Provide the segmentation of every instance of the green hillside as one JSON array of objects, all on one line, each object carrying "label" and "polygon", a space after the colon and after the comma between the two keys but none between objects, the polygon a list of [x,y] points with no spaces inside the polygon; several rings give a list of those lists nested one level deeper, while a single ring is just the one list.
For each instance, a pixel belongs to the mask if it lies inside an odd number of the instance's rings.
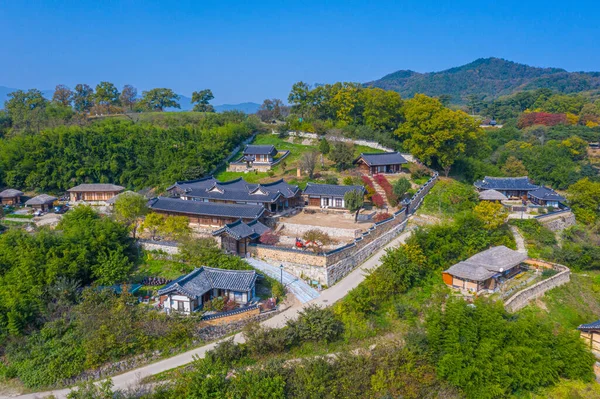
[{"label": "green hillside", "polygon": [[488,100],[519,91],[542,88],[549,88],[558,92],[571,93],[600,89],[600,72],[571,72],[558,68],[538,68],[497,58],[477,59],[471,63],[439,72],[421,73],[408,70],[402,70],[389,74],[378,80],[366,83],[366,85],[397,91],[404,97],[411,97],[416,93],[422,93],[432,96],[449,95],[452,103],[465,103],[467,96],[474,94]]}]

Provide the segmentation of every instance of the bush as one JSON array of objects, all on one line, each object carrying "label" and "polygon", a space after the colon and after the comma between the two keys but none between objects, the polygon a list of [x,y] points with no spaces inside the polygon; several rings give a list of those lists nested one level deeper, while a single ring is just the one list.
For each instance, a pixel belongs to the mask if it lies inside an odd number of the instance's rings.
[{"label": "bush", "polygon": [[338,184],[338,180],[337,177],[333,176],[327,176],[325,179],[325,183],[328,184],[332,185],[336,185]]},{"label": "bush", "polygon": [[[394,191],[392,186],[384,175],[378,174],[374,176],[374,180],[384,189],[386,196],[391,206],[396,206],[398,203],[399,196],[396,195]],[[410,182],[409,185],[410,188]]]},{"label": "bush", "polygon": [[376,223],[379,222],[386,220],[391,218],[392,216],[390,213],[386,212],[379,212],[381,213],[377,213],[373,219]]},{"label": "bush", "polygon": [[381,209],[385,207],[385,202],[383,198],[379,193],[376,193],[371,196],[371,200],[374,205],[376,207]]},{"label": "bush", "polygon": [[230,338],[219,343],[211,350],[206,353],[206,358],[210,362],[220,362],[227,365],[231,365],[243,358],[246,354],[246,350],[244,346],[236,344],[233,337]]},{"label": "bush", "polygon": [[289,341],[286,330],[284,329],[273,329],[264,327],[254,321],[245,326],[243,330],[243,334],[245,339],[248,351],[255,356],[267,356],[268,354],[279,353],[283,352],[286,348]]},{"label": "bush", "polygon": [[261,235],[259,239],[260,243],[266,245],[274,245],[278,243],[280,239],[279,235],[275,233],[271,230],[268,230]]},{"label": "bush", "polygon": [[305,232],[302,237],[305,242],[313,243],[310,248],[316,251],[320,251],[322,247],[334,243],[334,241],[327,233],[317,229],[312,229]]},{"label": "bush", "polygon": [[420,179],[424,177],[428,177],[431,176],[429,170],[424,166],[420,164],[414,163],[410,163],[409,166],[409,170],[411,174],[411,178],[414,179]]},{"label": "bush", "polygon": [[339,338],[344,329],[343,323],[336,317],[331,308],[322,308],[315,305],[311,305],[299,312],[299,316],[297,320],[289,320],[286,325],[290,330],[290,335],[294,343],[298,344],[306,341],[331,342]]},{"label": "bush", "polygon": [[354,179],[350,176],[346,176],[345,178],[344,176],[343,183],[345,185],[353,185],[354,183]]}]

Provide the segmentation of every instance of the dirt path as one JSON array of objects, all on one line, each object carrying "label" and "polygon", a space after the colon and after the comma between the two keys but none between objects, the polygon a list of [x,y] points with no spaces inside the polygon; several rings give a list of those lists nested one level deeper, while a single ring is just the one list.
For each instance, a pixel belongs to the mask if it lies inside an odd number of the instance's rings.
[{"label": "dirt path", "polygon": [[510,229],[515,239],[517,247],[517,251],[521,253],[527,254],[527,250],[526,248],[524,239],[517,227],[510,225]]}]

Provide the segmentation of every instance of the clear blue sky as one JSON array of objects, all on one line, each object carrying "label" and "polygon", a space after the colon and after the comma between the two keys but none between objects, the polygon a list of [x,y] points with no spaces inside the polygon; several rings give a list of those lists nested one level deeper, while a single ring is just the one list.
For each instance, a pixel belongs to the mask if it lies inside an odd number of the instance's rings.
[{"label": "clear blue sky", "polygon": [[104,79],[119,85],[132,84],[140,91],[156,87],[167,87],[188,96],[196,89],[211,88],[215,95],[214,104],[260,101],[268,97],[286,98],[292,83],[301,80],[311,83],[325,83],[338,81],[369,81],[399,69],[410,69],[422,72],[436,71],[467,63],[477,58],[495,56],[532,65],[561,67],[571,71],[600,70],[600,1],[589,1],[572,3],[553,1],[455,1],[440,5],[441,1],[229,1],[198,0],[194,1],[42,1],[0,0],[0,86],[49,89],[60,83],[72,86],[81,82],[93,85]]}]

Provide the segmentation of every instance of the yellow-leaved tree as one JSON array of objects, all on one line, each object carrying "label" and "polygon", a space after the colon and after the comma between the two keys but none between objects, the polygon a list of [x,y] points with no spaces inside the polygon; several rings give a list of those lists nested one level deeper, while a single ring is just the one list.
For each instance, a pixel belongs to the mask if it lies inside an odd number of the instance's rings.
[{"label": "yellow-leaved tree", "polygon": [[485,201],[481,201],[473,210],[474,214],[478,219],[482,221],[486,229],[491,230],[495,229],[501,226],[505,221],[507,216],[507,212],[502,204],[493,202]]}]

